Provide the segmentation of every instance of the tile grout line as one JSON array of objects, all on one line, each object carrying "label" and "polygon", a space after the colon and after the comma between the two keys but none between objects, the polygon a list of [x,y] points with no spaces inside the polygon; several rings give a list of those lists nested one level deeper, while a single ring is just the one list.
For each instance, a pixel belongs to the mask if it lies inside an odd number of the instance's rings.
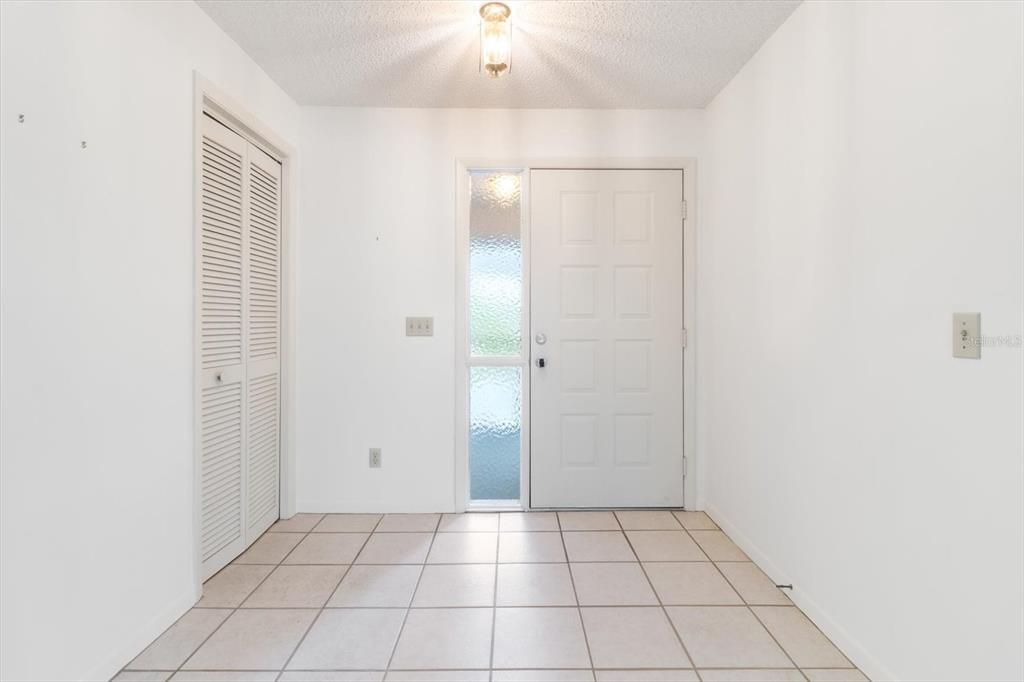
[{"label": "tile grout line", "polygon": [[498,529],[496,543],[494,561],[494,583],[492,597],[492,621],[491,626],[490,649],[488,680],[493,682],[494,672],[494,652],[496,636],[497,591],[501,536],[500,525],[500,513],[498,516]]},{"label": "tile grout line", "polygon": [[498,634],[498,571],[499,561],[502,555],[502,518],[500,513],[498,516],[498,539],[495,543],[495,589],[494,594],[490,603],[490,617],[490,664],[488,667],[487,678],[490,682],[494,682],[495,676],[495,640]]},{"label": "tile grout line", "polygon": [[556,524],[558,527],[564,555],[566,569],[569,575],[576,605],[577,614],[584,637],[584,640],[590,665],[591,676],[596,680],[593,657],[583,617],[582,612],[569,557],[562,527],[559,513],[555,511]]},{"label": "tile grout line", "polygon": [[806,675],[801,668],[797,665],[795,661],[786,649],[782,645],[760,618],[749,605],[744,606],[751,614],[761,627],[766,631],[769,636],[793,665],[793,667],[799,671],[800,675],[807,679]]},{"label": "tile grout line", "polygon": [[[616,521],[627,543],[637,560],[637,563],[658,603],[663,615],[680,645],[691,667],[699,682],[704,681],[702,677],[695,661],[691,655],[680,634],[672,621],[662,600],[648,574],[644,565],[634,547],[619,518],[617,513],[613,511],[612,514]],[[686,531],[681,522],[672,514],[673,518],[685,534]],[[693,541],[692,537],[687,532],[687,536]]]},{"label": "tile grout line", "polygon": [[386,678],[390,669],[410,613],[412,609],[412,604],[418,591],[426,565],[440,526],[443,515],[439,514],[431,538],[426,554],[424,556],[417,579],[400,627],[396,635],[392,649],[384,670],[384,678]]},{"label": "tile grout line", "polygon": [[[799,674],[807,680],[810,678],[804,673],[802,669],[798,667],[795,661],[786,649],[782,645],[753,609],[748,601],[735,587],[718,565],[718,563],[712,560],[715,569],[730,586],[732,586],[744,603],[744,606],[767,633],[787,658],[799,672]],[[718,525],[716,521],[709,516],[705,511],[705,515],[715,524],[718,529],[731,543],[736,544],[728,536]],[[749,561],[759,570],[762,570],[753,561]],[[790,605],[794,607],[795,606],[790,599]],[[697,539],[691,537],[695,543]]]},{"label": "tile grout line", "polygon": [[[284,674],[289,664],[313,628],[321,617],[327,604],[334,595],[349,572],[377,528],[386,516],[381,514],[374,526],[367,535],[357,552],[342,574],[338,582],[319,609],[288,657],[283,664],[275,680],[279,680]],[[287,558],[302,542],[312,534],[312,528],[282,561],[282,566]],[[316,525],[318,525],[327,518],[326,513]]]},{"label": "tile grout line", "polygon": [[[798,670],[799,674],[806,679],[808,678],[796,664],[794,660],[773,634],[761,620],[753,610],[745,597],[741,594],[735,588],[718,566],[717,563],[712,560],[711,562],[715,569],[719,574],[734,590],[743,602],[742,608],[745,608],[754,618],[762,628],[769,636],[779,649],[790,662],[793,666],[793,668]],[[719,530],[731,543],[732,541],[724,531]],[[687,529],[687,533],[694,542],[700,546]],[[711,559],[710,554],[705,552],[709,559]],[[701,549],[704,551],[702,546]]]},{"label": "tile grout line", "polygon": [[[771,580],[753,561],[746,562],[726,561],[722,562],[712,561],[716,569],[742,601],[744,605],[751,607],[758,606],[756,607],[773,606],[787,608],[791,607],[798,608],[778,587],[774,588],[787,599],[787,603],[770,603],[750,602],[740,591],[738,585],[723,572],[718,564],[723,563],[728,563],[732,564],[743,563],[748,563],[752,565],[767,578]],[[693,605],[691,606],[714,606],[713,605]]]},{"label": "tile grout line", "polygon": [[[321,608],[321,611],[326,609],[331,600],[337,592],[345,578],[356,564],[357,559],[376,531],[376,529],[382,522],[385,515],[381,514],[379,518],[367,535],[356,554],[353,556],[341,578]],[[340,564],[288,564],[292,566],[297,566],[301,565],[306,566],[335,565]],[[314,531],[310,531],[311,536]]]},{"label": "tile grout line", "polygon": [[[282,557],[280,561],[268,572],[266,576],[262,579],[240,600],[236,606],[232,608],[230,613],[207,635],[177,667],[169,679],[173,679],[195,655],[209,640],[215,634],[222,628],[224,624],[234,616],[245,602],[270,577],[299,544],[308,536],[310,531],[301,533],[302,537]],[[270,532],[269,529],[260,535],[261,536],[244,550],[239,556],[241,556],[260,540]],[[235,561],[231,561],[226,567],[232,565]]]}]

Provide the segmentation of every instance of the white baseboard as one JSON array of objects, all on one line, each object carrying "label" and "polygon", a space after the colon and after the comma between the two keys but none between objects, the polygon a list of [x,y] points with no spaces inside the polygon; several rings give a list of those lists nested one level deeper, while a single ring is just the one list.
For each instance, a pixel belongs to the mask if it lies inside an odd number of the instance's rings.
[{"label": "white baseboard", "polygon": [[176,621],[195,604],[197,600],[195,594],[191,593],[176,600],[146,626],[136,630],[130,640],[108,657],[106,661],[92,670],[84,679],[105,681],[109,680]]},{"label": "white baseboard", "polygon": [[[802,590],[795,584],[793,590],[786,590],[792,600],[823,633],[866,675],[875,682],[893,681],[897,679],[890,670],[866,650],[850,633],[831,617],[813,596]],[[705,506],[706,512],[733,541],[767,574],[775,581],[788,575],[774,559],[766,554],[740,530],[710,501]]]}]

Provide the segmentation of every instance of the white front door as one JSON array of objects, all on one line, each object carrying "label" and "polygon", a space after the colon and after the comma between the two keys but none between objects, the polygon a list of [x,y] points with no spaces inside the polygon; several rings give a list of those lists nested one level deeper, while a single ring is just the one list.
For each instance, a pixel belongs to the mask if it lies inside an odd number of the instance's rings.
[{"label": "white front door", "polygon": [[531,507],[648,507],[683,505],[683,179],[681,170],[533,170],[530,177],[531,299]]}]

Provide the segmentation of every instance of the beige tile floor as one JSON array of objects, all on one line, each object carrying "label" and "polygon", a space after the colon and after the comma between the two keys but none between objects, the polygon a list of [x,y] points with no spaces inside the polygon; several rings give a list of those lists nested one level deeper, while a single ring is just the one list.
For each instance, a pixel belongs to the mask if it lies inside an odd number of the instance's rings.
[{"label": "beige tile floor", "polygon": [[234,680],[298,682],[389,681],[420,682],[629,682],[862,681],[866,679],[708,517],[700,512],[628,511],[624,512],[552,512],[439,515],[302,514],[278,523],[235,561],[205,583],[203,599],[125,667],[115,680],[212,682]]}]

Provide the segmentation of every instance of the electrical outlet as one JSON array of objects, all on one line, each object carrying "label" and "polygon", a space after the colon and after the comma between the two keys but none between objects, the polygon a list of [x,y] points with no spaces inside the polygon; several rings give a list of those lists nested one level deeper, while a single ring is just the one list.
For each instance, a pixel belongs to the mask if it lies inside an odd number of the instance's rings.
[{"label": "electrical outlet", "polygon": [[981,355],[980,322],[980,313],[953,313],[953,357],[962,358],[979,359]]},{"label": "electrical outlet", "polygon": [[370,448],[369,453],[369,468],[381,468],[382,464],[382,450],[379,448]]},{"label": "electrical outlet", "polygon": [[433,317],[406,317],[406,336],[424,336],[428,337],[433,336]]}]

